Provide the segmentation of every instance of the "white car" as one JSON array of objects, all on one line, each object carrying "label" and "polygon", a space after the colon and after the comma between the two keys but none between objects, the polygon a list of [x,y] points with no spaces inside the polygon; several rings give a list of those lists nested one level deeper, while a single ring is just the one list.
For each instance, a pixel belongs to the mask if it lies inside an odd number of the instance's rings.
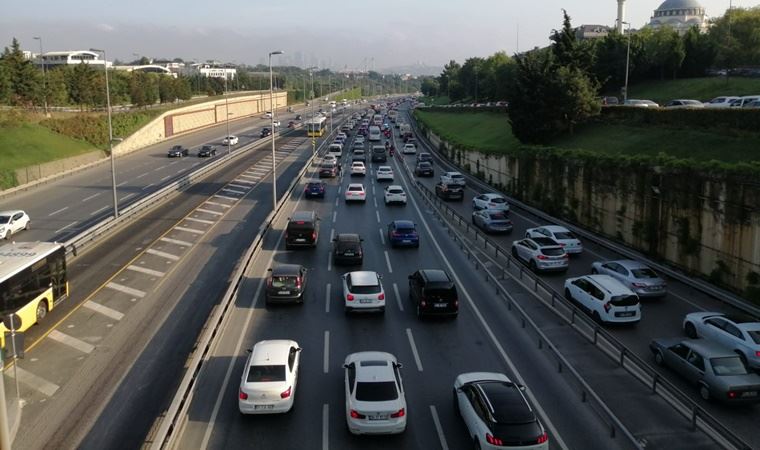
[{"label": "white car", "polygon": [[290,340],[266,340],[256,343],[250,351],[242,375],[239,390],[239,409],[242,414],[260,414],[287,413],[293,406],[297,384],[301,349],[296,341]]},{"label": "white car", "polygon": [[363,185],[358,183],[353,183],[348,185],[345,192],[345,202],[353,201],[357,201],[366,202],[366,192]]},{"label": "white car", "polygon": [[639,297],[627,287],[615,279],[607,275],[585,275],[577,278],[568,278],[564,284],[564,295],[569,300],[575,302],[598,322],[603,323],[638,323],[641,319],[641,311]]},{"label": "white car", "polygon": [[352,163],[350,174],[352,176],[356,175],[359,176],[365,176],[366,174],[366,168],[363,162],[359,161],[356,161]]},{"label": "white car", "polygon": [[547,433],[523,394],[524,387],[513,382],[505,374],[484,372],[461,373],[455,380],[453,393],[454,406],[465,423],[469,436],[477,449],[500,450],[507,448],[512,449],[548,450],[549,446]]},{"label": "white car", "polygon": [[379,311],[382,315],[385,311],[385,295],[381,280],[381,276],[375,272],[371,271],[355,271],[347,273],[342,276],[342,287],[345,310],[346,314],[359,310],[370,310]]},{"label": "white car", "polygon": [[444,172],[440,177],[440,181],[446,184],[456,184],[462,186],[466,186],[466,179],[461,173],[457,172]]},{"label": "white car", "polygon": [[401,185],[390,185],[385,188],[384,193],[385,204],[387,205],[395,203],[400,203],[406,205],[407,201],[407,197]]},{"label": "white car", "polygon": [[364,145],[365,141],[365,137],[363,135],[359,135],[355,137],[354,144],[359,143],[363,145]]},{"label": "white car", "polygon": [[542,237],[538,238],[527,238],[512,242],[512,256],[526,263],[534,271],[566,271],[569,267],[568,255],[564,250],[557,242],[550,238]]},{"label": "white car", "polygon": [[747,317],[735,317],[717,312],[694,312],[686,315],[683,324],[684,333],[691,338],[701,338],[718,343],[738,354],[745,365],[755,370],[760,369],[760,321]]},{"label": "white car", "polygon": [[541,226],[541,227],[526,229],[526,238],[543,237],[547,237],[552,239],[561,245],[567,254],[580,254],[583,250],[583,245],[576,235],[565,227],[552,225]]},{"label": "white car", "polygon": [[272,112],[265,112],[263,116],[261,117],[264,118],[271,118],[273,117]]},{"label": "white car", "polygon": [[402,366],[392,354],[384,352],[372,351],[349,354],[344,361],[345,377],[345,412],[348,429],[353,434],[399,434],[405,431],[407,420],[406,402],[400,370]]},{"label": "white car", "polygon": [[281,126],[281,122],[278,120],[274,120],[272,123],[272,125],[276,128]]},{"label": "white car", "polygon": [[336,137],[345,140],[349,137],[343,132],[339,132]]},{"label": "white car", "polygon": [[505,212],[509,212],[510,207],[506,198],[500,194],[490,193],[484,193],[473,198],[472,203],[473,209],[477,211],[482,209],[497,210]]},{"label": "white car", "polygon": [[224,137],[221,144],[226,145],[237,145],[239,141],[239,137],[232,135]]},{"label": "white car", "polygon": [[389,166],[379,166],[376,171],[376,178],[378,182],[380,181],[387,180],[392,182],[394,179],[394,174],[392,168]]},{"label": "white car", "polygon": [[416,146],[412,143],[406,143],[402,149],[402,153],[405,154],[416,154]]},{"label": "white car", "polygon": [[0,212],[0,239],[6,239],[20,231],[29,229],[31,225],[30,217],[22,210],[11,210]]},{"label": "white car", "polygon": [[729,108],[731,103],[740,98],[733,96],[720,96],[722,97],[717,97],[704,104],[705,108],[712,109],[720,109]]}]

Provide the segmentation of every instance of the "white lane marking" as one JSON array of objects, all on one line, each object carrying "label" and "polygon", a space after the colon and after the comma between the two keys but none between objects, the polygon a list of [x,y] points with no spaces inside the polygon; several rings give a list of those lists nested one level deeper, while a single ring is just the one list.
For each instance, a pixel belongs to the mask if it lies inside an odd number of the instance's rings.
[{"label": "white lane marking", "polygon": [[448,446],[445,437],[439,418],[435,405],[430,405],[430,409],[434,424],[438,435],[442,450],[448,450]]},{"label": "white lane marking", "polygon": [[90,212],[90,216],[93,216],[98,214],[108,209],[111,206],[105,206],[101,208],[91,213]]},{"label": "white lane marking", "polygon": [[193,164],[192,163],[191,168],[195,167],[200,164],[202,163],[199,162],[197,162]]},{"label": "white lane marking", "polygon": [[327,329],[324,333],[324,342],[323,365],[323,373],[327,374],[329,371],[329,347],[330,333]]},{"label": "white lane marking", "polygon": [[335,230],[336,229],[332,228],[330,234],[330,242],[332,242],[335,237]]},{"label": "white lane marking", "polygon": [[173,228],[181,231],[189,232],[195,234],[204,234],[204,231],[197,230],[189,228],[177,226]]},{"label": "white lane marking", "polygon": [[342,186],[339,186],[337,192],[337,194],[340,194],[341,192]]},{"label": "white lane marking", "polygon": [[193,244],[189,242],[181,240],[173,239],[165,237],[161,237],[160,240],[166,242],[175,244],[183,246],[192,246]]},{"label": "white lane marking", "polygon": [[332,271],[332,252],[328,252],[327,255],[328,262],[327,263],[327,272]]},{"label": "white lane marking", "polygon": [[236,202],[240,199],[233,197],[231,197],[219,194],[215,194],[214,197],[218,198],[222,198],[228,200],[230,200],[234,202]]},{"label": "white lane marking", "polygon": [[337,215],[337,211],[335,211],[333,212],[333,216],[332,220],[334,224],[336,221]]},{"label": "white lane marking", "polygon": [[422,364],[415,343],[412,333],[411,329],[407,327],[406,332],[412,351],[418,371],[422,372],[423,370]]},{"label": "white lane marking", "polygon": [[326,285],[325,306],[325,312],[328,313],[330,312],[331,289],[331,282]]},{"label": "white lane marking", "polygon": [[91,310],[118,321],[123,318],[124,314],[120,312],[113,309],[92,301],[88,300],[82,305]]},{"label": "white lane marking", "polygon": [[56,393],[59,388],[59,386],[44,379],[18,366],[18,363],[14,370],[7,370],[5,374],[13,378],[16,372],[17,373],[19,382],[40,392],[48,397],[52,397]]},{"label": "white lane marking", "polygon": [[164,181],[170,178],[173,175],[168,175],[166,176],[161,178],[160,181]]},{"label": "white lane marking", "polygon": [[141,188],[141,190],[145,190],[155,185],[155,183],[150,183],[152,184],[149,184]]},{"label": "white lane marking", "polygon": [[204,213],[212,214],[213,215],[220,216],[224,215],[224,213],[206,209],[201,208],[197,208],[196,211]]},{"label": "white lane marking", "polygon": [[116,187],[119,187],[124,185],[128,183],[130,181],[124,181],[116,185]]},{"label": "white lane marking", "polygon": [[329,441],[328,437],[329,423],[329,404],[323,404],[322,419],[322,450],[329,450]]},{"label": "white lane marking", "polygon": [[143,273],[149,275],[159,277],[163,277],[166,273],[159,271],[143,267],[134,265],[130,265],[126,268],[128,269],[137,272]]},{"label": "white lane marking", "polygon": [[377,199],[375,198],[373,198],[374,207],[377,208],[378,206]]},{"label": "white lane marking", "polygon": [[379,229],[380,239],[383,246],[385,245],[385,239],[384,230],[381,228]]},{"label": "white lane marking", "polygon": [[387,250],[384,251],[385,258],[387,265],[389,273],[393,273],[392,267],[390,262],[389,255]]},{"label": "white lane marking", "polygon": [[261,178],[257,176],[253,176],[244,174],[241,174],[237,176],[241,178],[249,178],[257,181]]},{"label": "white lane marking", "polygon": [[394,282],[393,285],[394,292],[397,302],[399,309],[403,312],[404,310],[400,294],[397,283]]},{"label": "white lane marking", "polygon": [[105,286],[118,291],[130,295],[137,297],[142,298],[147,294],[143,291],[126,286],[113,282],[109,282]]},{"label": "white lane marking", "polygon": [[78,222],[75,221],[55,231],[56,234],[59,233],[64,230],[72,226],[77,224]]},{"label": "white lane marking", "polygon": [[89,196],[83,199],[82,198],[82,202],[86,202],[102,194],[102,192],[101,192]]},{"label": "white lane marking", "polygon": [[68,209],[69,207],[67,206],[52,212],[48,214],[48,217],[56,215]]},{"label": "white lane marking", "polygon": [[[233,181],[237,183],[241,183],[249,185],[253,185],[257,184],[257,183],[245,180],[234,179]],[[237,187],[248,189],[250,186],[238,186]],[[230,186],[234,186],[236,185],[230,184]]]},{"label": "white lane marking", "polygon": [[235,190],[236,189],[223,188],[222,191],[225,192],[242,195],[246,194],[246,192],[245,191]]},{"label": "white lane marking", "polygon": [[143,173],[143,174],[136,176],[135,179],[139,179],[147,175],[147,173]]},{"label": "white lane marking", "polygon": [[178,256],[165,252],[149,248],[149,249],[146,250],[146,253],[153,254],[153,255],[176,261],[180,259]]},{"label": "white lane marking", "polygon": [[211,224],[215,223],[215,222],[208,220],[194,218],[190,217],[186,217],[185,220],[187,220],[195,222],[207,224]]},{"label": "white lane marking", "polygon": [[133,193],[132,194],[126,195],[126,196],[119,199],[119,201],[123,202],[137,194]]},{"label": "white lane marking", "polygon": [[161,166],[159,167],[154,169],[153,171],[159,171],[166,167],[167,166]]},{"label": "white lane marking", "polygon": [[226,204],[210,201],[206,201],[205,204],[208,204],[218,206],[225,208],[230,208],[231,206]]},{"label": "white lane marking", "polygon": [[375,213],[376,211],[376,217],[377,223],[380,223],[380,220],[379,211],[376,210]]},{"label": "white lane marking", "polygon": [[49,333],[47,337],[53,340],[85,353],[91,353],[95,348],[95,346],[79,339],[54,329]]},{"label": "white lane marking", "polygon": [[340,198],[336,197],[335,202],[335,206],[336,208],[339,204],[339,199]]}]

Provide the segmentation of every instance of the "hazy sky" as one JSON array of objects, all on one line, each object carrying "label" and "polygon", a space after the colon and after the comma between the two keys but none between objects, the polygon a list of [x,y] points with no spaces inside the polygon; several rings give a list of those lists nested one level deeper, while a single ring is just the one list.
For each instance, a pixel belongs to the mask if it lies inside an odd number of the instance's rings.
[{"label": "hazy sky", "polygon": [[[547,44],[550,31],[561,26],[563,8],[568,10],[575,24],[613,24],[616,18],[617,0],[381,0],[377,1],[291,0],[233,0],[221,1],[175,0],[59,0],[53,1],[25,0],[5,3],[0,14],[0,46],[7,46],[16,36],[24,49],[38,51],[39,44],[32,36],[43,36],[44,51],[96,48],[106,48],[109,59],[133,60],[133,54],[151,57],[181,57],[187,60],[210,59],[252,64],[264,62],[269,51],[283,49],[287,54],[280,57],[280,63],[357,68],[374,65],[376,69],[420,63],[440,67],[451,59],[461,62],[470,56],[486,56],[502,49],[512,55],[518,48],[522,50]],[[626,0],[627,18],[635,28],[644,25],[663,0]],[[723,15],[730,0],[700,0],[710,16]],[[732,0],[735,7],[757,6],[759,0]]]}]

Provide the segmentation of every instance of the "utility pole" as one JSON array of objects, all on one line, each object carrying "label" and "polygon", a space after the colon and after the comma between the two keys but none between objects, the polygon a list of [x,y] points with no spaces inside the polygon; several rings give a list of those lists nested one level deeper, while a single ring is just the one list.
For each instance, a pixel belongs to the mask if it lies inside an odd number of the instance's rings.
[{"label": "utility pole", "polygon": [[43,47],[42,38],[39,36],[32,38],[39,41],[40,55],[40,59],[42,64],[43,76],[43,91],[44,111],[46,118],[48,115],[48,107],[47,98],[48,94],[46,84],[46,65],[45,60],[43,56]]}]

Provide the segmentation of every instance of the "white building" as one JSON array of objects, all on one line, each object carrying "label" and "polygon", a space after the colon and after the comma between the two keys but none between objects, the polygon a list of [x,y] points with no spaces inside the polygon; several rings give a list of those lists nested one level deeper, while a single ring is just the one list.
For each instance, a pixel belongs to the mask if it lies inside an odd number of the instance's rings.
[{"label": "white building", "polygon": [[126,66],[112,66],[117,70],[121,70],[129,72],[159,73],[158,74],[171,76],[177,79],[177,74],[173,72],[169,69],[163,66],[154,64],[150,64],[148,65]]},{"label": "white building", "polygon": [[107,68],[112,66],[112,62],[100,59],[100,53],[87,50],[76,50],[72,51],[60,51],[46,52],[42,54],[42,61],[37,57],[36,64],[40,65],[44,61],[45,66],[50,67],[64,65],[74,65],[82,63],[93,65],[101,66],[105,64]]},{"label": "white building", "polygon": [[582,25],[575,29],[576,38],[580,40],[594,39],[603,38],[609,34],[611,30],[609,27],[602,25]]},{"label": "white building", "polygon": [[691,27],[697,27],[701,32],[705,32],[708,27],[708,22],[705,9],[697,0],[666,0],[655,10],[648,26],[655,29],[663,27],[668,27],[672,28],[682,35],[686,33]]},{"label": "white building", "polygon": [[234,80],[236,75],[237,68],[219,64],[201,63],[195,63],[185,67],[185,73],[189,75],[200,74],[206,77],[217,78],[226,78],[229,80]]}]

